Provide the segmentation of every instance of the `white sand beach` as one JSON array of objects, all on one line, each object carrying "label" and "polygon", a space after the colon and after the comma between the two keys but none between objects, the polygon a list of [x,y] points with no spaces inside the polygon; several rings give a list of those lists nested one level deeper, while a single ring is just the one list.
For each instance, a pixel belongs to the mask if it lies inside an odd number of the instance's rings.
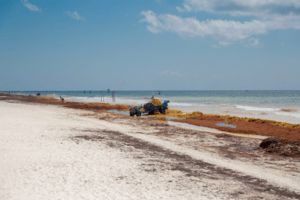
[{"label": "white sand beach", "polygon": [[[199,131],[188,137],[178,134],[182,129],[174,127],[158,128],[140,122],[136,119],[130,121],[120,118],[104,120],[98,118],[102,114],[48,105],[0,101],[0,199],[3,200],[84,199],[90,200],[95,199],[134,199],[138,200],[149,199],[274,199],[300,199],[300,160],[295,158],[280,158],[276,160],[271,156],[248,158],[238,157],[234,159],[225,157],[209,146],[217,146],[214,134]],[[257,145],[263,139],[255,138],[239,138],[240,141]],[[169,133],[168,137],[159,135],[159,130]],[[203,145],[193,146],[194,141],[202,142]],[[258,154],[262,151],[257,150]]]}]

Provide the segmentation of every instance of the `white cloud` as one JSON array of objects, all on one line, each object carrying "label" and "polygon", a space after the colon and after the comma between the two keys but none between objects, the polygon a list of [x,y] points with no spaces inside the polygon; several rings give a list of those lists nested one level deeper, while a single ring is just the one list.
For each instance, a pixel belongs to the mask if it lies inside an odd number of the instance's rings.
[{"label": "white cloud", "polygon": [[250,45],[256,47],[260,45],[259,39],[256,38],[256,39],[253,38],[249,40]]},{"label": "white cloud", "polygon": [[264,46],[263,42],[261,42],[259,38],[255,38],[251,37],[244,41],[241,41],[241,45],[242,44],[246,47],[251,48],[255,47],[253,48],[262,48]]},{"label": "white cloud", "polygon": [[147,22],[152,25],[151,26],[147,26],[147,29],[152,32],[155,33],[157,33],[161,31],[159,30],[162,26],[162,24],[158,19],[156,16],[156,14],[149,10],[150,11],[142,11],[142,13],[141,14],[145,16],[145,19],[142,19],[141,22]]},{"label": "white cloud", "polygon": [[41,9],[37,7],[37,6],[32,4],[27,1],[29,0],[23,0],[23,5],[29,9],[31,11],[41,12]]},{"label": "white cloud", "polygon": [[187,74],[185,73],[174,72],[165,70],[163,71],[158,73],[159,75],[170,76],[181,77]]},{"label": "white cloud", "polygon": [[183,12],[187,10],[181,8],[177,6],[176,5],[176,10],[177,8],[178,12]]},{"label": "white cloud", "polygon": [[238,21],[228,20],[210,20],[200,21],[195,18],[182,18],[178,16],[169,14],[161,15],[157,16],[154,12],[150,11],[143,11],[142,14],[146,17],[140,21],[149,23],[147,27],[148,30],[154,33],[158,33],[164,31],[168,31],[177,33],[182,36],[196,37],[197,36],[211,36],[222,42],[219,44],[224,45],[223,41],[227,42],[241,40],[248,38],[252,36],[264,34],[271,30],[284,29],[291,28],[296,29],[300,29],[300,16],[292,14],[284,16],[278,15],[272,15],[272,19],[264,20],[254,20],[242,22]]},{"label": "white cloud", "polygon": [[[218,0],[185,0],[181,7],[175,7],[180,12],[195,12],[202,11],[217,14],[223,14],[237,17],[240,16],[251,16],[254,18],[248,21],[228,20],[221,20],[209,19],[200,21],[193,17],[183,18],[179,16],[168,14],[157,15],[152,11],[141,11],[145,18],[140,21],[148,23],[147,29],[153,33],[157,33],[165,31],[174,32],[184,37],[201,37],[210,36],[214,38],[219,42],[219,46],[213,45],[214,48],[218,48],[221,46],[226,46],[230,44],[234,41],[243,40],[259,36],[273,30],[292,29],[300,29],[300,14],[299,10],[300,6],[300,0]],[[248,46],[257,47],[261,45],[258,39],[250,39]]]},{"label": "white cloud", "polygon": [[219,41],[219,43],[218,41],[219,45],[212,45],[213,48],[220,48],[222,46],[227,46],[231,44],[231,42],[225,41]]},{"label": "white cloud", "polygon": [[84,17],[80,16],[77,11],[71,12],[72,11],[67,11],[69,12],[66,12],[70,17],[77,20],[84,21]]},{"label": "white cloud", "polygon": [[186,4],[183,4],[185,10],[190,11],[188,12],[192,11],[192,7]]},{"label": "white cloud", "polygon": [[[270,13],[270,14],[275,13],[282,12],[283,7],[284,8],[295,13],[299,12],[297,8],[300,8],[300,0],[242,0],[185,0],[183,4],[183,8],[178,7],[177,10],[180,10],[180,12],[187,11],[187,12],[194,11],[204,11],[214,13],[224,13],[234,15],[234,16],[239,15],[252,15],[261,16]],[[188,5],[188,9],[186,8]]]}]

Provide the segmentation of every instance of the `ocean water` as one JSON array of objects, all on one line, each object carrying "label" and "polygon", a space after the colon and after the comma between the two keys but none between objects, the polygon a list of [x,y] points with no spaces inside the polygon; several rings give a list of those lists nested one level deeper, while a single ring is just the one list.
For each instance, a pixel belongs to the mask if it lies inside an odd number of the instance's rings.
[{"label": "ocean water", "polygon": [[242,91],[161,91],[161,95],[156,91],[114,91],[115,103],[112,99],[112,92],[108,93],[107,91],[26,91],[17,94],[35,94],[39,92],[42,95],[53,96],[57,98],[60,96],[68,100],[83,102],[103,102],[113,104],[141,105],[149,101],[153,95],[160,100],[170,100],[169,107],[171,108],[180,110],[186,112],[200,111],[207,114],[232,115],[242,117],[251,117],[264,119],[268,119],[299,124],[300,124],[300,90],[244,90]]}]

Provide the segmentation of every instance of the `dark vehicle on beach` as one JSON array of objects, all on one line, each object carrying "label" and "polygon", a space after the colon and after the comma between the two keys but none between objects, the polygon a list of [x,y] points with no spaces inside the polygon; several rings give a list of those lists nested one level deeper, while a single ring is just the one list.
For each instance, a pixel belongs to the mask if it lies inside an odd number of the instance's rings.
[{"label": "dark vehicle on beach", "polygon": [[[158,106],[154,106],[152,103],[148,103],[143,105],[139,107],[131,107],[129,108],[130,114],[130,116],[135,116],[133,115],[140,116],[141,116],[142,113],[149,113],[147,114],[152,115],[156,112],[154,111],[158,111],[163,114],[167,113],[166,112],[166,109],[168,109],[168,103],[170,102],[169,100],[165,100],[162,105]],[[144,108],[145,111],[140,111],[141,108]]]}]

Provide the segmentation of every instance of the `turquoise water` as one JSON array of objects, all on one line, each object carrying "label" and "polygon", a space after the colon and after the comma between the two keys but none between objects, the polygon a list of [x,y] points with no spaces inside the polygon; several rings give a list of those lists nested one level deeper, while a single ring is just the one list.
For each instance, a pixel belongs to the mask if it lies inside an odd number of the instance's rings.
[{"label": "turquoise water", "polygon": [[127,112],[123,111],[114,110],[110,110],[106,112],[111,112],[117,114],[122,114],[130,116],[129,115],[129,111],[125,111]]},{"label": "turquoise water", "polygon": [[[107,91],[23,91],[22,94],[32,94],[41,93],[41,95],[45,95],[57,97],[61,96],[68,100],[84,102],[103,102],[113,104],[141,105],[149,101],[153,95],[161,100],[170,100],[169,107],[175,109],[181,110],[185,112],[200,111],[204,113],[227,115],[233,115],[243,117],[251,117],[284,121],[292,123],[300,123],[300,90],[245,90],[241,91],[161,91],[160,96],[157,91],[114,91],[115,102],[112,101],[112,92],[108,93]],[[282,109],[290,109],[291,112],[282,111]],[[100,97],[104,95],[104,98]]]},{"label": "turquoise water", "polygon": [[227,125],[222,123],[215,124],[218,125],[216,126],[225,127],[236,128],[236,126],[229,124],[231,125]]}]

